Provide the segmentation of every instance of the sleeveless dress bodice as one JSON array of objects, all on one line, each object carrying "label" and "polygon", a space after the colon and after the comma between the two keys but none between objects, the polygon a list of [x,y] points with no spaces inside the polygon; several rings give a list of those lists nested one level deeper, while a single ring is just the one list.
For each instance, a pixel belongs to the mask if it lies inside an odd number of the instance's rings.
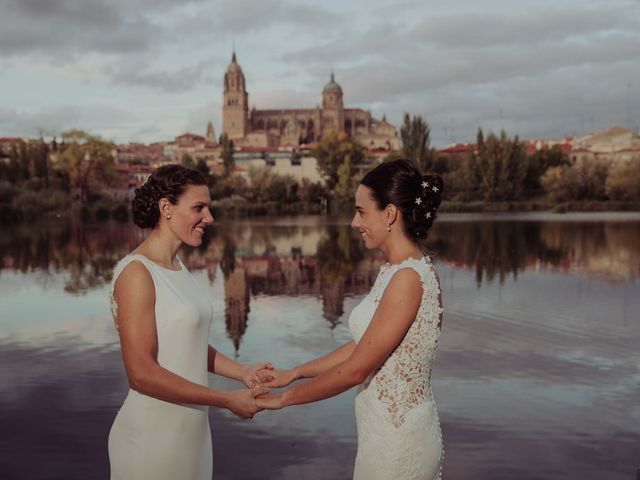
[{"label": "sleeveless dress bodice", "polygon": [[431,372],[440,333],[440,319],[443,311],[440,300],[440,289],[437,275],[428,257],[420,259],[410,258],[398,264],[383,265],[371,291],[353,310],[349,318],[349,327],[355,341],[359,341],[368,327],[386,288],[394,274],[400,269],[411,268],[419,274],[423,289],[421,302],[415,319],[402,341],[381,366],[360,385],[356,397],[356,415],[358,434],[358,448],[353,478],[360,480],[392,479],[401,480],[440,479],[443,452],[440,425],[431,387]]},{"label": "sleeveless dress bodice", "polygon": [[[109,452],[112,480],[137,479],[162,479],[210,480],[212,476],[212,448],[207,406],[173,403],[151,397],[130,389],[124,402],[116,417],[109,436]],[[157,335],[157,361],[160,366],[195,383],[208,386],[208,340],[212,314],[212,305],[207,293],[180,261],[181,269],[176,271],[164,268],[141,255],[131,254],[121,260],[115,268],[110,293],[111,310],[117,323],[117,304],[113,296],[113,288],[119,275],[131,261],[140,261],[150,273],[155,289],[155,315]]]}]

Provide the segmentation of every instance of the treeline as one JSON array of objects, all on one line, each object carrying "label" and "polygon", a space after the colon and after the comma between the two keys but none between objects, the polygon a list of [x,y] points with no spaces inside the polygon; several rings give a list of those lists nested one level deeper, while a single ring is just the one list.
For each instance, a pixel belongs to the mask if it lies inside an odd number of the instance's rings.
[{"label": "treeline", "polygon": [[597,202],[608,202],[611,208],[638,208],[640,200],[640,158],[629,161],[610,162],[595,160],[587,160],[572,162],[559,146],[543,147],[529,155],[524,143],[519,140],[518,136],[510,137],[503,131],[498,135],[490,132],[486,137],[482,129],[478,130],[475,147],[470,145],[465,153],[454,155],[443,155],[430,146],[430,127],[420,116],[405,116],[400,132],[403,146],[402,150],[390,154],[387,159],[397,158],[403,156],[416,162],[423,170],[441,174],[445,182],[445,208],[465,210],[474,205],[482,207],[500,204],[505,208],[526,209],[541,209],[556,208],[581,209],[598,208]]},{"label": "treeline", "polygon": [[115,202],[103,196],[102,189],[119,183],[112,152],[112,144],[98,137],[79,130],[71,130],[62,134],[60,144],[54,139],[49,145],[42,139],[27,142],[21,141],[12,144],[7,162],[0,162],[0,220],[5,222],[47,216],[63,217],[68,216],[80,216],[85,219],[114,217],[125,219],[129,216],[127,204]]},{"label": "treeline", "polygon": [[[414,161],[422,170],[442,174],[445,183],[443,211],[524,210],[637,209],[640,205],[640,158],[625,162],[579,161],[573,163],[559,147],[544,147],[530,154],[517,135],[511,138],[503,130],[499,135],[478,130],[476,144],[465,152],[445,155],[431,146],[430,126],[422,117],[405,114],[400,133],[403,148],[389,153],[385,160],[403,157]],[[44,216],[79,216],[84,219],[129,218],[129,202],[112,200],[103,190],[121,183],[115,168],[112,143],[78,130],[71,130],[62,134],[61,141],[48,144],[42,140],[14,143],[5,162],[0,162],[0,222]],[[298,180],[292,176],[279,174],[269,167],[250,168],[246,175],[235,174],[234,142],[224,135],[220,136],[222,172],[212,172],[204,160],[195,160],[185,153],[181,163],[200,170],[208,181],[215,214],[225,216],[311,214],[348,211],[351,207],[355,190],[364,173],[377,164],[365,147],[342,132],[328,132],[310,153],[317,161],[318,170],[325,183]]]},{"label": "treeline", "polygon": [[223,133],[218,141],[222,147],[221,156],[223,170],[219,173],[212,172],[205,161],[201,159],[195,160],[188,154],[183,154],[181,164],[199,170],[206,178],[209,186],[214,216],[252,216],[272,214],[279,215],[326,213],[329,190],[321,184],[304,179],[300,182],[294,176],[279,174],[269,167],[250,167],[246,176],[235,174],[234,143]]}]

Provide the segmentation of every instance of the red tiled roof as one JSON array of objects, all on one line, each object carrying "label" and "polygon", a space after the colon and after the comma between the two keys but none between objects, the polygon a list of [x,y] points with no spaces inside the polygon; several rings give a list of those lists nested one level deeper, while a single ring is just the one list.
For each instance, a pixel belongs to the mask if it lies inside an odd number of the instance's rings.
[{"label": "red tiled roof", "polygon": [[476,144],[454,144],[454,145],[441,149],[437,152],[442,153],[462,153],[466,152],[469,147],[470,147],[474,150],[478,149]]},{"label": "red tiled roof", "polygon": [[178,136],[175,138],[176,140],[183,139],[188,139],[200,141],[204,141],[205,137],[200,135],[194,134],[188,132]]},{"label": "red tiled roof", "polygon": [[564,153],[571,153],[572,149],[572,148],[571,144],[567,143],[562,143],[564,144],[559,144],[557,145],[561,150]]}]

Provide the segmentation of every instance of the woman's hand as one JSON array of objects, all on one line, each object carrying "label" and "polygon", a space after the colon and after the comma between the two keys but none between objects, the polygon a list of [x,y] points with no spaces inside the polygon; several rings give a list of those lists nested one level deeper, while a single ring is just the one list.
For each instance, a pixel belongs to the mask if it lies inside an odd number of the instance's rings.
[{"label": "woman's hand", "polygon": [[276,410],[280,409],[284,407],[283,395],[281,394],[266,393],[259,396],[255,398],[255,402],[258,408],[262,410],[263,409]]},{"label": "woman's hand", "polygon": [[252,388],[270,381],[274,379],[270,373],[273,369],[272,364],[267,362],[262,362],[251,365],[244,366],[241,377],[241,379],[248,388]]},{"label": "woman's hand", "polygon": [[285,387],[295,380],[299,378],[297,374],[294,369],[284,370],[277,369],[273,369],[268,372],[271,380],[261,383],[261,385],[266,387],[271,388]]},{"label": "woman's hand", "polygon": [[238,417],[242,419],[251,419],[259,411],[263,409],[257,406],[256,401],[256,396],[267,394],[269,393],[269,389],[262,387],[256,387],[256,388],[232,391],[228,393],[228,401],[227,408]]}]

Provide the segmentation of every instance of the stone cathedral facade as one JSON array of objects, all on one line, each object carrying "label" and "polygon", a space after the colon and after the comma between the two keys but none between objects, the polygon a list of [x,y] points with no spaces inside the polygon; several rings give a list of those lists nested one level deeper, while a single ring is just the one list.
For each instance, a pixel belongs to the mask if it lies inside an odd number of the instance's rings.
[{"label": "stone cathedral facade", "polygon": [[249,109],[249,95],[247,91],[245,77],[234,53],[224,77],[223,110],[223,120],[222,131],[230,137],[236,146],[254,148],[297,147],[304,144],[312,144],[319,141],[325,133],[332,131],[343,132],[371,150],[390,150],[399,148],[400,144],[396,128],[383,117],[381,121],[373,118],[370,112],[357,108],[344,108],[342,88],[336,81],[332,72],[330,81],[322,89],[322,105],[315,108],[305,109],[273,109],[267,110]]}]

